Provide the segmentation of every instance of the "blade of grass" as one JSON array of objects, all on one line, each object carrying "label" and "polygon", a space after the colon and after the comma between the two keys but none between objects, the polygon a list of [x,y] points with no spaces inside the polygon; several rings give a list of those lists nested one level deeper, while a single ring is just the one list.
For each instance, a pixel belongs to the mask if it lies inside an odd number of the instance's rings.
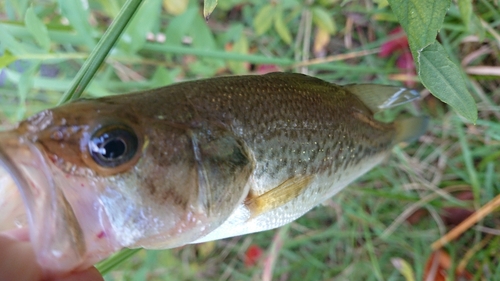
[{"label": "blade of grass", "polygon": [[474,166],[474,161],[471,152],[469,144],[465,135],[464,129],[462,127],[462,122],[457,119],[455,123],[456,130],[462,151],[463,157],[467,171],[469,175],[473,193],[474,197],[474,203],[477,209],[480,205],[480,194],[481,196],[480,184],[476,168]]},{"label": "blade of grass", "polygon": [[367,251],[371,262],[373,273],[373,274],[377,280],[384,280],[379,263],[377,257],[370,232],[369,227],[367,224],[363,223],[363,232],[364,234],[366,251]]},{"label": "blade of grass", "polygon": [[412,268],[410,264],[403,259],[401,258],[393,258],[392,257],[391,262],[396,269],[404,276],[406,281],[415,281],[414,273]]},{"label": "blade of grass", "polygon": [[104,275],[111,271],[114,268],[135,254],[142,249],[138,248],[139,249],[124,249],[105,260],[97,264],[96,267],[101,274]]},{"label": "blade of grass", "polygon": [[86,87],[90,82],[112,48],[134,15],[142,1],[143,0],[128,0],[121,10],[116,19],[105,33],[79,71],[76,76],[70,88],[65,93],[59,102],[61,104],[80,97]]},{"label": "blade of grass", "polygon": [[267,57],[262,55],[242,54],[216,50],[209,50],[201,48],[197,48],[182,46],[178,46],[163,44],[149,43],[145,43],[143,50],[164,53],[172,54],[193,55],[208,58],[221,59],[239,61],[245,61],[258,64],[266,64],[289,65],[293,64],[295,62],[293,60],[286,58]]},{"label": "blade of grass", "polygon": [[[237,61],[243,61],[256,64],[274,64],[286,67],[291,67],[296,63],[293,59],[273,57],[270,57],[262,55],[244,54],[234,53],[224,51],[212,50],[182,46],[175,46],[163,44],[147,43],[144,46],[143,50],[153,52],[173,54],[192,55],[201,57]],[[383,69],[368,67],[361,65],[356,65],[326,62],[319,64],[314,64],[309,67],[310,69],[323,70],[346,71],[360,73],[386,73],[395,72]]]}]

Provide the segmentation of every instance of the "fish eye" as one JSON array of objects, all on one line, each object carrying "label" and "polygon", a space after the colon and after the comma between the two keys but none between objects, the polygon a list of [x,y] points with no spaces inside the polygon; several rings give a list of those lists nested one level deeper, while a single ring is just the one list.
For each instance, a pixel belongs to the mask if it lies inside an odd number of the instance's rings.
[{"label": "fish eye", "polygon": [[118,127],[114,126],[101,129],[92,135],[88,144],[88,148],[91,156],[96,163],[102,167],[113,168],[130,161],[136,153],[138,148],[138,139],[135,133],[130,129],[126,127]]}]

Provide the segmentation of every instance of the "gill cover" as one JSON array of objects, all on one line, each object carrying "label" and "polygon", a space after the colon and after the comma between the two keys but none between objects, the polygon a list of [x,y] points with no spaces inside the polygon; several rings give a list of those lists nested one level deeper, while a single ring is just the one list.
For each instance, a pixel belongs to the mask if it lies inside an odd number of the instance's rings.
[{"label": "gill cover", "polygon": [[[197,170],[199,185],[199,201],[207,211],[208,216],[213,216],[227,218],[248,193],[250,186],[247,184],[254,167],[254,162],[251,158],[249,150],[245,146],[244,142],[235,138],[232,132],[222,129],[215,133],[216,137],[213,137],[214,131],[211,131],[212,137],[207,137],[205,132],[195,131],[190,133]],[[223,222],[221,221],[217,226]]]}]

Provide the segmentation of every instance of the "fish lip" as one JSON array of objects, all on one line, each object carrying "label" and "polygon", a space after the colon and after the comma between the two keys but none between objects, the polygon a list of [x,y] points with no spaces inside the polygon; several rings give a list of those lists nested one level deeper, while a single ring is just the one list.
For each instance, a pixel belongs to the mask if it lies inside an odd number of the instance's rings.
[{"label": "fish lip", "polygon": [[[0,167],[4,169],[16,185],[21,198],[23,202],[10,202],[14,204],[22,204],[24,207],[30,239],[39,263],[44,270],[51,274],[78,267],[84,258],[85,252],[85,242],[78,222],[74,216],[73,212],[63,193],[52,179],[49,165],[42,152],[35,143],[16,131],[0,132]],[[3,186],[0,186],[0,194],[2,191]]]},{"label": "fish lip", "polygon": [[[26,179],[22,173],[17,165],[15,165],[9,154],[5,151],[2,145],[0,145],[0,168],[3,168],[7,174],[8,174],[15,184],[24,204],[26,212],[25,213],[28,224],[28,226],[34,226],[33,218],[35,202],[33,194],[31,189]],[[2,186],[0,186],[0,190],[4,190]]]}]

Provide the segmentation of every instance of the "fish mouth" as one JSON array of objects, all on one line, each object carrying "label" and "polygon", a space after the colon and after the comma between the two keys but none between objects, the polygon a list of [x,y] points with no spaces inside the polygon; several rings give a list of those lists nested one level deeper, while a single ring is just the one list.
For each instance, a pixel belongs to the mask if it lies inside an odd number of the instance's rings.
[{"label": "fish mouth", "polygon": [[[94,226],[89,228],[93,231],[102,232],[103,222],[98,213],[92,205],[86,208],[81,206],[81,200],[87,203],[94,198],[79,198],[73,193],[67,193],[65,185],[72,185],[62,177],[54,174],[53,165],[45,156],[43,151],[33,142],[15,131],[9,131],[0,133],[0,231],[24,227],[29,228],[29,236],[39,263],[44,270],[51,274],[56,274],[87,267],[100,259],[115,248],[107,242],[102,245],[90,242],[87,234],[82,231],[81,222],[98,221]],[[99,248],[97,253],[89,251],[89,243],[91,248]]]}]

